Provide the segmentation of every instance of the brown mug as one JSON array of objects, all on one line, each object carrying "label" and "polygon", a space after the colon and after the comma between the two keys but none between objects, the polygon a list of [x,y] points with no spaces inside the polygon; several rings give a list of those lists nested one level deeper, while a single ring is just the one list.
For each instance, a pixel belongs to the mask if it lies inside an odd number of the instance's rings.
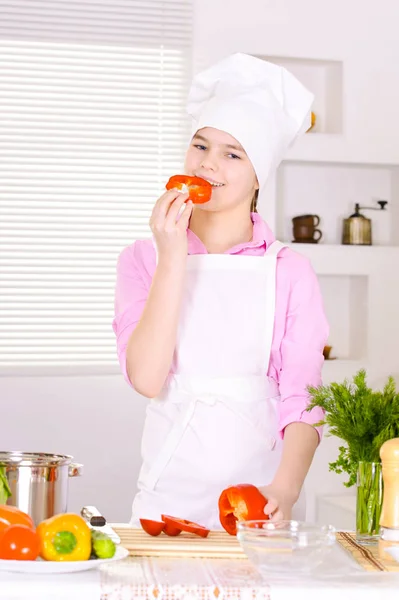
[{"label": "brown mug", "polygon": [[293,223],[293,230],[294,242],[309,243],[317,243],[321,239],[322,233],[320,229],[316,229],[320,222],[320,219],[318,215],[300,215],[292,219]]}]

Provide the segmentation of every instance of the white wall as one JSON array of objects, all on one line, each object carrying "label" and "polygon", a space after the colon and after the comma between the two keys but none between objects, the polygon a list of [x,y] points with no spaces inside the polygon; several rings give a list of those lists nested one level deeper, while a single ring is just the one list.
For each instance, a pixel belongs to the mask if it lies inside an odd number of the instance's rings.
[{"label": "white wall", "polygon": [[[339,162],[391,164],[399,163],[399,119],[397,114],[399,87],[397,28],[399,10],[396,0],[382,0],[377,4],[367,1],[274,0],[195,0],[194,41],[193,63],[195,71],[236,50],[265,56],[294,57],[342,62],[343,84],[343,130],[341,134],[307,137],[299,157],[318,161],[320,152],[325,159]],[[83,504],[96,504],[110,521],[128,520],[139,466],[139,448],[145,401],[130,390],[118,374],[86,377],[6,377],[0,378],[0,393],[2,410],[0,446],[4,449],[38,450],[73,454],[77,460],[86,464],[83,479],[70,482],[70,510],[79,510]],[[323,196],[322,206],[326,241],[337,243],[337,222],[359,195],[360,203],[368,203],[367,192],[381,194],[399,192],[398,178],[391,187],[391,173],[383,166],[379,171],[349,172],[340,166],[343,174],[342,186],[336,172],[332,177],[334,188],[329,193],[339,197],[335,205],[332,196]],[[320,174],[320,166],[307,165],[308,172],[298,172],[297,165],[285,166],[286,215],[280,206],[261,206],[261,213],[272,215],[272,221],[281,222],[285,238],[289,236],[286,227],[295,202],[294,190],[317,172],[317,184],[302,188],[312,203],[310,208],[316,212],[319,189],[328,173]],[[326,438],[316,457],[308,482],[310,497],[309,519],[314,517],[315,494],[353,494],[341,485],[342,478],[328,472],[327,463],[336,457],[337,440]],[[389,300],[390,312],[381,311],[371,325],[371,335],[390,335],[392,324],[390,319],[397,305],[398,294],[391,287]],[[346,367],[351,372],[355,365],[330,363],[329,374],[339,378]],[[388,242],[392,223],[377,222],[382,244]],[[384,301],[383,290],[372,289],[370,293],[374,308],[378,311]],[[335,345],[344,355],[351,343],[341,337]],[[371,356],[374,366],[384,360],[376,348]],[[392,364],[384,363],[387,370],[392,368],[396,358],[388,347]],[[341,290],[349,290],[350,284],[343,278]],[[349,318],[347,308],[343,309],[344,324]],[[376,369],[373,375],[375,379],[385,374]],[[399,216],[398,203],[392,211]]]},{"label": "white wall", "polygon": [[197,70],[230,53],[239,51],[263,56],[292,57],[333,61],[343,61],[343,78],[344,111],[343,118],[344,140],[338,137],[330,143],[338,150],[338,159],[342,160],[347,155],[356,154],[359,161],[372,161],[386,163],[399,163],[399,157],[397,108],[399,99],[399,72],[397,68],[399,57],[399,45],[397,41],[397,26],[399,15],[399,8],[395,0],[383,0],[377,4],[370,0],[322,2],[315,0],[245,0],[230,0],[227,4],[221,0],[196,0],[194,67]]},{"label": "white wall", "polygon": [[70,479],[70,510],[79,512],[83,505],[95,505],[109,521],[128,521],[140,462],[139,457],[142,424],[144,419],[145,400],[133,392],[119,375],[79,377],[8,377],[0,379],[0,393],[2,410],[0,444],[0,450],[19,450],[71,454],[76,461],[84,464],[83,477]]},{"label": "white wall", "polygon": [[[328,382],[350,376],[361,367],[367,368],[371,385],[381,385],[388,374],[398,375],[399,369],[396,347],[399,331],[396,309],[399,295],[399,269],[398,252],[390,245],[398,243],[399,215],[398,165],[399,161],[399,120],[398,116],[399,84],[397,29],[399,7],[395,0],[383,0],[376,5],[372,0],[324,2],[317,0],[247,0],[244,4],[238,0],[231,0],[227,5],[221,0],[198,0],[196,4],[194,69],[198,70],[233,52],[244,52],[267,58],[291,69],[316,95],[314,109],[318,117],[316,132],[306,135],[288,154],[289,162],[283,163],[275,180],[261,199],[260,210],[283,241],[291,242],[291,218],[297,214],[312,213],[320,215],[323,234],[322,247],[296,246],[313,260],[319,274],[331,327],[330,343],[334,346],[332,354],[339,359],[325,364],[324,379]],[[389,200],[388,211],[365,213],[372,219],[374,243],[385,247],[385,256],[375,255],[375,248],[362,255],[356,249],[339,247],[342,229],[342,219],[352,214],[354,204],[375,205],[375,198]],[[328,462],[336,458],[339,441],[326,437],[317,454],[307,482],[310,499],[309,517],[313,519],[316,495],[354,494],[355,490],[343,488],[341,476],[328,472]],[[375,258],[379,267],[367,269]]]}]

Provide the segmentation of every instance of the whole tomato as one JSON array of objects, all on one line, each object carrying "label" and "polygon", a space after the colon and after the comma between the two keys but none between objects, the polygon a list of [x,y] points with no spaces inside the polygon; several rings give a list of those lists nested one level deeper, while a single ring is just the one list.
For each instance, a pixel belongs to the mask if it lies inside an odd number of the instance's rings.
[{"label": "whole tomato", "polygon": [[0,559],[13,560],[34,560],[38,557],[40,549],[40,539],[37,533],[31,528],[25,525],[18,525],[11,525],[0,534]]},{"label": "whole tomato", "polygon": [[6,520],[9,524],[14,525],[24,525],[32,529],[36,529],[34,523],[31,517],[27,514],[15,507],[7,505],[0,505],[0,519]]}]

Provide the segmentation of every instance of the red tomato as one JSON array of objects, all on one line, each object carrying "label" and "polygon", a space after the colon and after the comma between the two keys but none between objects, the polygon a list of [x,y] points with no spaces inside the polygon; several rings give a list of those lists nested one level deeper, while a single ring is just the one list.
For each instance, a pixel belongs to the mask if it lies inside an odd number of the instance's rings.
[{"label": "red tomato", "polygon": [[166,525],[166,527],[170,528],[195,534],[205,538],[209,535],[209,530],[202,526],[196,523],[187,520],[181,519],[166,515],[162,515],[162,518]]},{"label": "red tomato", "polygon": [[165,527],[165,523],[151,520],[144,519],[140,519],[140,523],[142,527],[145,532],[152,536],[157,536],[163,531]]},{"label": "red tomato", "polygon": [[38,535],[34,530],[27,526],[26,525],[15,525],[11,525],[6,529],[3,532],[0,537],[0,559],[15,560],[34,560],[38,557],[40,549],[40,539]]},{"label": "red tomato", "polygon": [[0,505],[0,518],[5,520],[14,525],[18,524],[20,525],[24,525],[32,529],[36,529],[34,523],[31,517],[27,514],[20,510],[15,507],[7,505]]}]

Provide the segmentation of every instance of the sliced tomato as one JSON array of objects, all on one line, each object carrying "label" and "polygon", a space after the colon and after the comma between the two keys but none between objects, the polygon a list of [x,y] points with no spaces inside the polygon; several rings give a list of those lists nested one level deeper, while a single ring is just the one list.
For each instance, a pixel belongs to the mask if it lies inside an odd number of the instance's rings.
[{"label": "sliced tomato", "polygon": [[165,527],[165,523],[151,520],[144,519],[140,519],[140,523],[142,527],[145,532],[152,536],[158,536],[163,531]]},{"label": "sliced tomato", "polygon": [[192,533],[204,538],[208,536],[210,530],[196,523],[187,520],[174,517],[167,515],[162,515],[162,519],[166,524],[166,526],[171,528],[173,527],[181,531]]},{"label": "sliced tomato", "polygon": [[3,532],[0,536],[0,559],[13,560],[35,560],[39,556],[40,546],[40,538],[36,531],[25,525],[20,525],[11,525],[3,531]]},{"label": "sliced tomato", "polygon": [[31,517],[27,514],[15,507],[7,505],[0,505],[0,518],[5,520],[13,525],[15,524],[24,525],[32,529],[36,529],[34,523]]}]

